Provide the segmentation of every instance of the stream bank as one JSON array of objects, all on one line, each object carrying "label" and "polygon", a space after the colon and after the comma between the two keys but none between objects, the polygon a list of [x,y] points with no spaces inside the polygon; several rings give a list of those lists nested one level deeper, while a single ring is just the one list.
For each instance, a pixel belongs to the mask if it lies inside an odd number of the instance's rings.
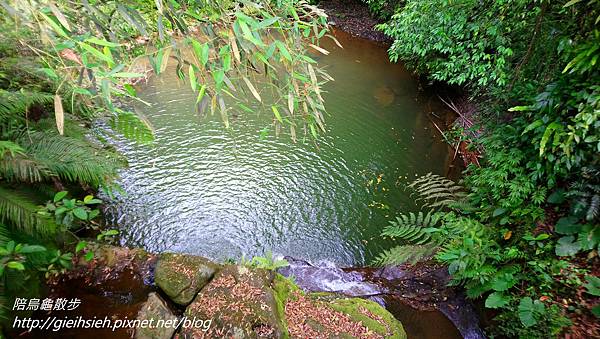
[{"label": "stream bank", "polygon": [[[203,326],[154,329],[140,329],[136,331],[131,328],[69,329],[11,333],[22,338],[131,338],[186,338],[219,337],[229,334],[237,334],[243,337],[282,338],[291,336],[297,338],[338,337],[385,338],[483,338],[475,316],[463,296],[445,287],[447,276],[441,269],[399,267],[378,269],[354,268],[342,269],[330,264],[313,265],[304,261],[286,258],[290,265],[275,271],[244,265],[216,263],[202,257],[182,254],[166,253],[156,255],[143,250],[103,245],[90,245],[96,256],[90,263],[76,257],[74,269],[50,282],[48,298],[81,298],[81,306],[73,311],[38,311],[32,316],[36,319],[58,318],[109,319],[115,321],[160,319],[178,321],[189,319],[203,319]],[[206,319],[213,319],[207,331]]]}]

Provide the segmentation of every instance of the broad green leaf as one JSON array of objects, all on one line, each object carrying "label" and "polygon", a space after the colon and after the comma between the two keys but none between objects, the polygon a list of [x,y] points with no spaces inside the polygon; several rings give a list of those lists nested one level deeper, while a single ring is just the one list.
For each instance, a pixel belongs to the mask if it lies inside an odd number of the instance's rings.
[{"label": "broad green leaf", "polygon": [[26,254],[42,252],[46,251],[46,249],[44,246],[36,245],[23,245],[21,249],[20,248],[20,253]]},{"label": "broad green leaf", "polygon": [[508,109],[509,112],[528,111],[532,110],[532,106],[515,106]]},{"label": "broad green leaf", "polygon": [[552,122],[551,124],[547,126],[545,131],[540,142],[540,148],[539,152],[540,156],[544,154],[545,148],[547,143],[552,135],[552,133],[556,131],[557,130],[562,130],[562,126],[560,123],[556,122]]},{"label": "broad green leaf", "polygon": [[75,253],[77,253],[81,251],[87,246],[87,242],[85,241],[79,241],[77,245],[76,244]]},{"label": "broad green leaf", "polygon": [[499,308],[503,307],[508,304],[509,300],[508,297],[504,296],[501,292],[495,292],[490,294],[487,298],[485,302],[485,306],[488,308]]},{"label": "broad green leaf", "polygon": [[285,45],[285,44],[280,41],[276,41],[277,46],[282,56],[289,61],[292,62],[292,57]]},{"label": "broad green leaf", "polygon": [[205,94],[206,89],[206,85],[202,85],[199,91],[198,95],[196,99],[196,104],[198,104],[203,98]]},{"label": "broad green leaf", "polygon": [[556,245],[555,252],[557,256],[572,256],[578,253],[581,248],[581,244],[575,240],[574,236],[570,235],[571,236],[566,236],[559,239]]},{"label": "broad green leaf", "polygon": [[88,251],[84,256],[85,261],[89,262],[90,261],[94,258],[94,252],[92,251]]},{"label": "broad green leaf", "polygon": [[68,193],[67,191],[60,191],[55,194],[53,200],[55,203],[63,199]]},{"label": "broad green leaf", "polygon": [[15,261],[11,261],[7,263],[6,266],[12,269],[15,269],[20,271],[25,270],[25,268],[23,264],[19,262]]},{"label": "broad green leaf", "polygon": [[530,297],[526,297],[521,299],[518,308],[518,312],[519,318],[525,327],[529,327],[535,325],[537,321],[534,315],[534,307],[532,299]]},{"label": "broad green leaf", "polygon": [[73,215],[79,219],[83,220],[87,220],[88,219],[88,215],[87,211],[83,208],[82,207],[78,207],[73,210]]},{"label": "broad green leaf", "polygon": [[584,285],[588,291],[585,291],[589,294],[596,296],[600,296],[600,278],[590,275],[586,277],[587,282],[588,283]]},{"label": "broad green leaf", "polygon": [[568,235],[578,233],[581,231],[582,225],[577,223],[579,218],[571,216],[563,217],[558,220],[555,226],[555,231],[561,234]]}]

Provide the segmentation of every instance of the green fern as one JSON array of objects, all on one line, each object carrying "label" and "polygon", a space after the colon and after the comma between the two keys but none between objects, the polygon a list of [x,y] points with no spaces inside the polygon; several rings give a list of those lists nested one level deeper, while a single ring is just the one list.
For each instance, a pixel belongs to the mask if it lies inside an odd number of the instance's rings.
[{"label": "green fern", "polygon": [[438,245],[431,243],[421,245],[408,245],[396,246],[389,250],[384,250],[372,263],[377,266],[392,265],[400,265],[408,262],[412,264],[423,260],[424,258],[433,256],[437,250]]},{"label": "green fern", "polygon": [[52,103],[55,95],[38,91],[25,90],[17,91],[8,91],[0,88],[0,122],[5,123],[13,120],[25,120],[27,109],[33,105],[47,105]]},{"label": "green fern", "polygon": [[458,202],[464,200],[466,194],[459,185],[452,181],[436,174],[428,173],[428,174],[420,177],[408,185],[419,197],[415,201],[422,201],[425,207],[436,208],[449,207]]},{"label": "green fern", "polygon": [[438,209],[445,208],[453,209],[458,205],[468,205],[466,194],[459,185],[450,180],[430,173],[414,180],[408,187],[413,190],[419,196],[417,200],[422,202],[424,206],[431,209],[425,213],[423,212],[402,214],[398,216],[382,231],[382,235],[400,241],[404,244],[383,252],[373,263],[378,265],[401,264],[405,262],[416,262],[432,256],[438,251],[444,248],[443,244],[452,243],[454,238],[459,238],[468,232],[480,232],[479,225],[472,225],[468,218],[457,218],[452,211],[446,212],[438,211]]},{"label": "green fern", "polygon": [[12,228],[20,230],[32,235],[49,235],[54,233],[57,229],[56,225],[53,220],[39,213],[39,207],[35,203],[35,198],[23,191],[16,188],[11,188],[0,184],[0,223],[12,226]]},{"label": "green fern", "polygon": [[397,220],[390,221],[390,225],[385,228],[382,233],[383,236],[387,236],[399,240],[409,242],[416,245],[420,245],[426,243],[431,240],[431,235],[430,231],[434,229],[438,224],[443,214],[430,211],[425,214],[423,212],[403,214],[395,218]]},{"label": "green fern", "polygon": [[[18,141],[26,151],[33,163],[16,163],[20,165],[32,165],[26,170],[35,171],[34,166],[38,166],[38,169],[47,169],[47,171],[38,171],[44,180],[54,176],[66,182],[79,183],[85,183],[95,187],[111,181],[116,175],[121,163],[113,154],[91,146],[87,141],[47,132],[31,132],[23,135]],[[21,173],[23,171],[14,167],[9,169],[13,173]],[[0,170],[5,169],[2,175],[6,175],[10,173],[6,168],[0,165]]]}]

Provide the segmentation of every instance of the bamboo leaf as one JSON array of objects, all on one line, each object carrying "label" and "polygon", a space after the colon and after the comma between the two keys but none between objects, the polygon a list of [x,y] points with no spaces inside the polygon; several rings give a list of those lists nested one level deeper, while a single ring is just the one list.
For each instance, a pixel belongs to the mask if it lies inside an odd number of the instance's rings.
[{"label": "bamboo leaf", "polygon": [[313,44],[309,44],[309,46],[316,50],[325,55],[328,55],[329,53],[330,52],[325,49],[320,47]]},{"label": "bamboo leaf", "polygon": [[54,31],[65,38],[69,38],[67,34],[61,26],[59,25],[52,19],[42,12],[39,12],[39,13],[50,25]]},{"label": "bamboo leaf", "polygon": [[55,116],[56,124],[58,131],[60,135],[64,135],[64,113],[62,104],[62,100],[60,96],[61,95],[56,94],[54,97],[54,104]]},{"label": "bamboo leaf", "polygon": [[103,53],[91,46],[83,42],[79,42],[79,45],[86,51],[90,53],[97,58],[102,60],[108,63],[109,64],[114,63],[114,61],[111,56],[107,55]]},{"label": "bamboo leaf", "polygon": [[107,47],[111,47],[113,48],[118,47],[121,45],[116,43],[110,42],[104,39],[100,39],[96,37],[91,37],[85,40],[85,41],[89,43],[90,43]]},{"label": "bamboo leaf", "polygon": [[249,80],[245,77],[243,77],[243,81],[244,81],[254,97],[260,102],[262,102],[261,96],[260,95]]},{"label": "bamboo leaf", "polygon": [[292,92],[290,91],[288,94],[288,107],[290,114],[293,114],[294,110],[294,96]]},{"label": "bamboo leaf", "polygon": [[54,15],[62,25],[63,26],[68,30],[66,31],[71,31],[70,25],[67,19],[62,12],[58,9],[54,3],[50,2],[49,5],[50,9]]},{"label": "bamboo leaf", "polygon": [[277,120],[281,123],[283,123],[283,121],[279,111],[276,106],[272,105],[274,106],[271,106],[273,112]]},{"label": "bamboo leaf", "polygon": [[197,88],[197,82],[195,72],[192,65],[190,65],[188,70],[190,81],[190,85],[192,90],[195,92]]}]

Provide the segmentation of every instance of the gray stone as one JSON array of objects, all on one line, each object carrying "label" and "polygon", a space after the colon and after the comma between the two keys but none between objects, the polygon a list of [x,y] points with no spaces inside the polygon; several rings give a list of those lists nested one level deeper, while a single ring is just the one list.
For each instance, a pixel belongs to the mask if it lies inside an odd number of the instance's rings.
[{"label": "gray stone", "polygon": [[176,327],[172,324],[177,324],[179,318],[172,313],[163,299],[162,299],[157,293],[153,292],[148,295],[148,298],[138,313],[137,318],[141,323],[152,324],[152,326],[136,327],[135,338],[138,339],[171,339],[176,329]]},{"label": "gray stone", "polygon": [[155,271],[155,282],[165,293],[174,302],[181,305],[188,305],[196,295],[210,280],[219,269],[218,265],[203,257],[182,254],[168,253],[162,253],[158,260]]}]

